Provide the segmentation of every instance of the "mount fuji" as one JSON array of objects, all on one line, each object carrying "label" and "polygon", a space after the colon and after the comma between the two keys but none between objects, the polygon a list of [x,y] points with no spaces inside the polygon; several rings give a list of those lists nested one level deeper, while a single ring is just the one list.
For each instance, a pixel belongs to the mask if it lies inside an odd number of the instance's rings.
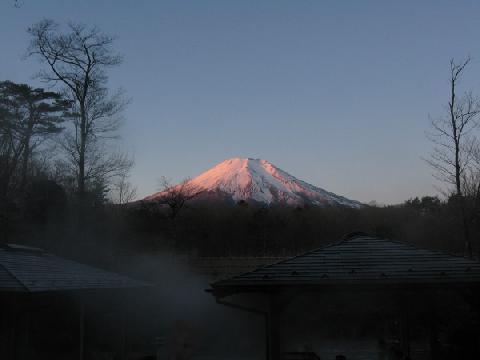
[{"label": "mount fuji", "polygon": [[180,191],[180,188],[192,190],[199,194],[200,199],[218,200],[243,201],[268,205],[277,205],[281,204],[295,206],[307,205],[328,206],[343,206],[357,208],[363,206],[360,202],[346,198],[307,183],[296,178],[265,160],[248,158],[231,158],[220,163],[201,174],[181,184],[174,186],[169,190],[156,193],[145,198],[144,200],[161,200],[171,192]]}]

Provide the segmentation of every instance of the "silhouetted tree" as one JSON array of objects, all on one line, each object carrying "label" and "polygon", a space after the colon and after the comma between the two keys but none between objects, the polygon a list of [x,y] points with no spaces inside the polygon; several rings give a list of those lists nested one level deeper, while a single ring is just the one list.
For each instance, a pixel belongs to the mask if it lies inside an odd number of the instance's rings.
[{"label": "silhouetted tree", "polygon": [[466,201],[464,191],[464,181],[471,178],[471,165],[474,152],[478,145],[478,141],[472,131],[477,127],[480,113],[480,100],[470,92],[466,92],[462,95],[458,96],[458,84],[466,66],[470,63],[470,58],[467,59],[458,64],[452,59],[450,63],[450,93],[446,116],[432,120],[432,131],[428,134],[429,138],[435,145],[434,149],[428,162],[435,172],[436,177],[442,181],[454,185],[454,195],[461,215],[466,252],[471,254],[471,248],[469,231],[470,223],[470,215],[467,211]]},{"label": "silhouetted tree", "polygon": [[414,209],[418,210],[422,213],[432,213],[438,211],[442,205],[441,201],[438,197],[434,196],[425,196],[420,198],[416,197],[408,200],[405,202],[405,206],[414,208]]},{"label": "silhouetted tree", "polygon": [[199,195],[203,191],[190,183],[188,178],[184,180],[178,185],[171,185],[170,181],[165,177],[160,178],[160,185],[161,191],[158,195],[156,199],[160,204],[166,204],[169,209],[169,217],[174,221],[185,206],[187,202],[193,199]]},{"label": "silhouetted tree", "polygon": [[9,160],[4,159],[8,164],[4,163],[3,172],[9,172],[4,175],[7,187],[13,176],[17,176],[15,187],[23,191],[25,187],[29,168],[32,158],[33,151],[48,138],[59,133],[62,129],[61,125],[67,112],[71,109],[69,102],[64,100],[60,94],[46,91],[40,88],[35,89],[25,84],[18,84],[8,81],[2,81],[0,85],[0,110],[3,114],[1,125],[3,148],[10,151]]},{"label": "silhouetted tree", "polygon": [[137,189],[129,182],[126,174],[119,177],[113,182],[111,191],[111,195],[112,201],[116,204],[123,205],[133,201],[137,195]]},{"label": "silhouetted tree", "polygon": [[8,99],[0,94],[0,200],[4,201],[12,185],[12,179],[20,161],[22,150],[19,144],[15,129],[16,129],[15,118],[16,120],[16,111]]},{"label": "silhouetted tree", "polygon": [[66,31],[62,32],[57,24],[50,20],[43,20],[33,25],[28,31],[32,38],[28,55],[35,56],[48,66],[38,76],[52,84],[59,84],[73,102],[74,112],[72,118],[72,129],[67,132],[63,146],[67,153],[69,162],[75,172],[78,193],[83,196],[90,181],[92,185],[123,172],[131,167],[131,161],[126,156],[118,154],[107,154],[106,139],[114,139],[121,122],[120,115],[126,104],[121,92],[110,96],[107,87],[107,77],[106,70],[120,64],[123,59],[113,49],[114,38],[105,34],[95,27],[88,27],[82,24],[69,23]]},{"label": "silhouetted tree", "polygon": [[450,97],[448,103],[447,115],[432,120],[432,130],[428,135],[429,138],[435,145],[434,149],[428,162],[435,171],[437,178],[450,184],[454,185],[456,195],[462,195],[462,177],[472,160],[472,153],[477,139],[472,135],[472,130],[478,126],[478,117],[480,113],[480,101],[470,92],[466,92],[460,96],[458,94],[458,84],[461,76],[465,68],[470,62],[470,57],[465,60],[457,65],[452,58],[450,65]]},{"label": "silhouetted tree", "polygon": [[11,128],[21,153],[21,157],[20,178],[19,185],[22,190],[25,188],[29,164],[34,150],[47,139],[53,135],[60,133],[62,129],[61,125],[70,109],[70,103],[62,98],[59,93],[46,91],[40,88],[33,88],[26,84],[18,84],[8,81],[0,82],[0,96],[3,106],[10,107],[14,115],[13,122]]}]

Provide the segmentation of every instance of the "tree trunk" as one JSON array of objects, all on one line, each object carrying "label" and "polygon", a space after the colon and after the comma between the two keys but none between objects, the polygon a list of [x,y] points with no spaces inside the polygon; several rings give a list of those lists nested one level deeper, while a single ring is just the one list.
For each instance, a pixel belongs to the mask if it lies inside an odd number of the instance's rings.
[{"label": "tree trunk", "polygon": [[457,117],[455,113],[456,101],[456,76],[452,75],[451,82],[451,97],[449,105],[451,128],[452,126],[452,134],[454,142],[455,164],[455,183],[456,195],[460,203],[462,220],[464,243],[464,251],[466,256],[471,256],[472,254],[471,246],[469,236],[469,221],[466,206],[467,206],[465,197],[463,196],[461,179],[460,144],[461,131],[457,122]]},{"label": "tree trunk", "polygon": [[30,101],[29,108],[29,116],[26,131],[24,135],[23,144],[23,157],[22,161],[20,189],[23,193],[25,191],[26,183],[27,182],[28,164],[30,158],[31,152],[30,144],[33,132],[34,125],[35,119],[35,111],[34,106]]},{"label": "tree trunk", "polygon": [[33,129],[33,125],[29,125],[28,132],[26,135],[24,142],[23,157],[22,161],[21,180],[21,188],[20,188],[22,192],[25,191],[26,183],[27,183],[28,165],[30,159],[31,151],[30,144],[31,138],[31,134]]},{"label": "tree trunk", "polygon": [[451,97],[449,105],[450,117],[451,124],[455,150],[455,180],[456,192],[459,197],[462,193],[461,188],[461,176],[460,153],[460,137],[458,133],[457,123],[456,119],[455,110],[456,103],[455,105],[456,98],[455,87],[456,79],[452,76],[451,83]]},{"label": "tree trunk", "polygon": [[87,123],[85,108],[85,103],[81,102],[80,105],[80,111],[81,115],[80,124],[80,139],[78,169],[78,192],[81,198],[85,193],[85,163],[86,141],[86,121]]}]

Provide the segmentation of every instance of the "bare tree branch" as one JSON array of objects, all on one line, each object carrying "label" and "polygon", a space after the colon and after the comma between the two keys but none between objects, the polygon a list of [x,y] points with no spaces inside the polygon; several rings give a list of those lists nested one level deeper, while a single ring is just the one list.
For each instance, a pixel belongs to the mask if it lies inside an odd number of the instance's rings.
[{"label": "bare tree branch", "polygon": [[63,33],[59,25],[51,20],[43,20],[32,26],[28,31],[32,38],[27,55],[36,57],[47,66],[38,76],[45,81],[54,85],[62,85],[65,94],[72,98],[73,110],[70,118],[72,126],[62,144],[74,168],[77,179],[77,190],[81,196],[94,178],[97,184],[103,175],[102,182],[111,179],[113,175],[122,173],[132,165],[118,153],[103,154],[107,147],[101,144],[101,140],[110,140],[118,138],[117,132],[122,122],[121,114],[128,102],[120,90],[111,96],[107,88],[107,79],[106,70],[122,63],[122,57],[113,50],[114,37],[104,34],[99,28],[71,22]]}]

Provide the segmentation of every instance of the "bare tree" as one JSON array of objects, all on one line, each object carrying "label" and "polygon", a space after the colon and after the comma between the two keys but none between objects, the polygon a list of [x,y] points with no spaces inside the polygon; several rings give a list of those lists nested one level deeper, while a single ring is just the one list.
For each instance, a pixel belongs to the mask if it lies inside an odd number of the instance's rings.
[{"label": "bare tree", "polygon": [[477,140],[472,132],[478,126],[478,119],[480,112],[480,101],[470,92],[466,92],[462,95],[458,96],[457,89],[460,78],[465,68],[470,63],[470,57],[458,64],[456,64],[453,59],[450,62],[450,95],[446,115],[432,120],[431,124],[432,128],[431,132],[427,134],[429,139],[435,144],[431,157],[427,161],[434,170],[437,178],[454,186],[456,195],[462,196],[462,179],[472,160],[472,152]]},{"label": "bare tree", "polygon": [[185,179],[179,184],[175,185],[171,185],[171,182],[165,177],[163,177],[159,180],[161,191],[156,197],[159,203],[168,205],[169,211],[169,216],[172,220],[176,219],[181,210],[185,207],[186,203],[191,200],[198,196],[202,191],[202,190],[192,184],[191,183],[189,178]]},{"label": "bare tree", "polygon": [[480,113],[480,101],[470,90],[458,96],[458,85],[465,68],[470,62],[470,58],[458,63],[451,59],[450,64],[450,94],[445,116],[432,120],[432,130],[428,135],[429,139],[435,144],[431,157],[427,161],[435,172],[435,176],[440,180],[454,187],[454,194],[452,198],[458,204],[462,221],[466,254],[471,255],[471,248],[469,232],[472,218],[471,197],[473,193],[477,194],[475,182],[478,178],[474,164],[475,157],[478,147],[478,140],[473,132],[478,127],[478,120]]},{"label": "bare tree", "polygon": [[87,189],[88,180],[92,178],[92,173],[99,172],[105,174],[111,174],[125,168],[125,159],[120,156],[103,157],[97,149],[105,150],[102,140],[115,138],[117,130],[121,123],[120,115],[126,104],[121,92],[110,96],[107,87],[107,79],[106,70],[120,64],[123,59],[113,49],[114,38],[105,34],[95,27],[88,27],[82,24],[69,23],[66,32],[62,32],[57,24],[50,20],[43,20],[32,26],[28,31],[32,38],[28,54],[39,58],[48,68],[39,74],[41,79],[55,85],[60,84],[67,95],[73,100],[74,111],[72,118],[72,129],[67,135],[63,145],[75,170],[77,181],[77,191],[82,196]]},{"label": "bare tree", "polygon": [[188,202],[198,196],[203,191],[191,183],[189,177],[176,185],[171,185],[171,183],[165,176],[159,179],[160,192],[151,196],[148,200],[155,200],[160,205],[166,205],[168,208],[168,217],[171,229],[171,237],[173,241],[173,247],[178,246],[179,235],[178,233],[177,222],[179,215],[183,209],[185,209]]},{"label": "bare tree", "polygon": [[137,195],[137,188],[132,185],[128,180],[128,178],[125,173],[123,176],[118,177],[118,179],[112,183],[112,189],[111,193],[112,197],[112,201],[116,204],[123,205],[133,201]]}]

